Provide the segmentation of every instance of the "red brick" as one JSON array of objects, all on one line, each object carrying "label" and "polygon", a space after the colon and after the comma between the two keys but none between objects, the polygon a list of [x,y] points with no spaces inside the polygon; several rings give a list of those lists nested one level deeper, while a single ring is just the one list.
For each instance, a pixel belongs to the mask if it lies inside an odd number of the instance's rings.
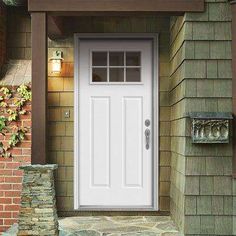
[{"label": "red brick", "polygon": [[17,155],[22,155],[22,149],[20,148],[14,148],[8,151],[14,156]]},{"label": "red brick", "polygon": [[12,170],[1,170],[0,172],[0,176],[12,176]]},{"label": "red brick", "polygon": [[[4,177],[0,177],[0,183],[4,183],[5,182],[5,178]],[[1,171],[1,170],[0,169],[0,171]]]},{"label": "red brick", "polygon": [[19,211],[20,207],[18,204],[16,205],[5,205],[5,208],[4,206],[5,211]]},{"label": "red brick", "polygon": [[9,162],[10,159],[8,158],[0,157],[0,162]]},{"label": "red brick", "polygon": [[21,183],[22,181],[22,177],[14,176],[12,177],[5,177],[5,182],[8,183]]},{"label": "red brick", "polygon": [[9,226],[0,226],[0,232],[5,232],[9,227],[10,229],[10,224]]},{"label": "red brick", "polygon": [[10,215],[12,215],[10,211],[9,212],[5,211],[4,212],[0,212],[0,218],[11,218],[12,216]]},{"label": "red brick", "polygon": [[30,120],[27,120],[23,121],[23,126],[26,127],[31,127],[32,126],[32,122]]},{"label": "red brick", "polygon": [[13,170],[13,175],[16,176],[22,176],[23,175],[23,171],[21,170]]},{"label": "red brick", "polygon": [[11,126],[16,126],[21,127],[22,125],[22,121],[13,121],[12,123],[11,121]]},{"label": "red brick", "polygon": [[31,156],[25,156],[24,159],[25,162],[31,163]]},{"label": "red brick", "polygon": [[15,155],[14,160],[17,161],[24,163],[24,164],[32,162],[31,161],[31,156],[16,156]]},{"label": "red brick", "polygon": [[21,193],[21,191],[7,191],[6,193],[5,191],[5,196],[8,197],[19,197]]},{"label": "red brick", "polygon": [[23,148],[22,151],[22,155],[31,155],[31,149],[27,148],[29,149]]},{"label": "red brick", "polygon": [[8,133],[7,135],[6,133],[4,140],[9,140],[11,137],[12,133]]},{"label": "red brick", "polygon": [[12,217],[16,219],[19,217],[19,212],[12,212]]},{"label": "red brick", "polygon": [[17,198],[13,198],[13,203],[16,204],[20,204],[21,200],[21,198],[19,197]]},{"label": "red brick", "polygon": [[21,183],[19,184],[13,184],[13,190],[21,190],[22,188],[22,184]]},{"label": "red brick", "polygon": [[18,168],[21,164],[22,163],[12,162],[8,162],[10,163],[6,163],[6,169],[14,169]]},{"label": "red brick", "polygon": [[22,115],[19,116],[19,119],[22,120],[31,119],[31,115],[28,111],[26,114]]},{"label": "red brick", "polygon": [[4,169],[5,167],[5,163],[0,163],[0,169]]},{"label": "red brick", "polygon": [[12,198],[0,198],[0,204],[12,204]]},{"label": "red brick", "polygon": [[[2,141],[3,146],[8,146],[8,140],[9,139],[4,139],[7,140],[7,141]],[[6,157],[6,159],[7,159],[7,158]]]},{"label": "red brick", "polygon": [[24,106],[24,108],[26,111],[30,111],[31,113],[31,104],[28,104]]},{"label": "red brick", "polygon": [[4,219],[4,224],[7,225],[11,225],[17,222],[17,220],[15,219]]},{"label": "red brick", "polygon": [[10,184],[9,184],[3,183],[5,184],[0,184],[0,190],[11,190],[12,189],[12,185]]},{"label": "red brick", "polygon": [[31,141],[31,134],[28,134],[28,132],[25,136],[25,140],[30,141]]},{"label": "red brick", "polygon": [[24,148],[22,147],[27,148],[31,148],[31,142],[26,142],[24,141],[20,144],[20,147]]},{"label": "red brick", "polygon": [[3,225],[3,219],[0,219],[0,225]]}]

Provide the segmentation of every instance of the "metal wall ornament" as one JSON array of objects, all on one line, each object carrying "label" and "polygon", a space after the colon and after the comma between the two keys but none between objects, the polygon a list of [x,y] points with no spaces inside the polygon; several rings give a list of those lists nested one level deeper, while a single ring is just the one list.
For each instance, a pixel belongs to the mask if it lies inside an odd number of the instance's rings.
[{"label": "metal wall ornament", "polygon": [[195,143],[209,144],[220,143],[229,143],[229,139],[230,121],[233,118],[231,113],[202,113],[198,112],[200,113],[190,113],[190,117],[192,122],[191,125],[191,130],[192,142]]}]

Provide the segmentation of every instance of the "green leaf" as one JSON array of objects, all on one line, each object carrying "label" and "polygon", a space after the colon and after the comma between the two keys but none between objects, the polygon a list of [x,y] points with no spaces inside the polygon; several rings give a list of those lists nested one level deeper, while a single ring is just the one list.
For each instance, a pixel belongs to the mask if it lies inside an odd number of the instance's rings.
[{"label": "green leaf", "polygon": [[3,86],[0,90],[0,92],[4,94],[4,98],[7,99],[11,98],[12,94],[10,90],[8,88],[4,87]]},{"label": "green leaf", "polygon": [[26,129],[24,128],[19,128],[16,132],[12,134],[9,140],[9,142],[8,142],[10,147],[14,147],[15,146],[25,138]]},{"label": "green leaf", "polygon": [[[23,107],[26,103],[27,101],[31,101],[31,92],[30,87],[29,87],[25,85],[20,85],[14,93],[14,95],[16,95],[13,101],[14,109],[9,109],[8,107],[8,103],[6,100],[11,98],[13,95],[12,91],[11,91],[6,87],[4,87],[0,88],[0,108],[8,108],[6,109],[0,109],[1,114],[7,113],[7,115],[5,116],[0,116],[0,133],[4,136],[7,132],[11,133],[9,140],[6,145],[1,142],[0,143],[0,156],[7,158],[12,156],[10,152],[10,150],[25,139],[25,134],[28,130],[24,127],[20,127],[16,124],[17,125],[13,126],[11,124],[12,121],[16,121],[19,119],[19,115],[22,115],[27,113],[27,112]],[[17,91],[18,95],[16,94],[15,93]]]},{"label": "green leaf", "polygon": [[6,127],[6,120],[7,120],[4,116],[0,116],[0,132],[2,132]]},{"label": "green leaf", "polygon": [[30,89],[27,87],[29,86],[27,86],[23,84],[24,85],[19,86],[17,90],[17,91],[20,95],[20,96],[26,100],[27,101],[31,101],[31,97],[32,95]]},{"label": "green leaf", "polygon": [[20,108],[25,104],[26,100],[23,98],[19,98],[21,99],[17,99],[14,101],[14,105],[18,107],[19,108]]},{"label": "green leaf", "polygon": [[1,103],[0,101],[0,107],[3,107],[5,108],[9,105],[7,103],[2,101]]},{"label": "green leaf", "polygon": [[19,111],[19,114],[22,115],[26,114],[26,110],[23,110]]},{"label": "green leaf", "polygon": [[18,117],[18,115],[17,111],[9,109],[7,111],[8,115],[9,113],[8,120],[9,122],[14,121],[16,121]]}]

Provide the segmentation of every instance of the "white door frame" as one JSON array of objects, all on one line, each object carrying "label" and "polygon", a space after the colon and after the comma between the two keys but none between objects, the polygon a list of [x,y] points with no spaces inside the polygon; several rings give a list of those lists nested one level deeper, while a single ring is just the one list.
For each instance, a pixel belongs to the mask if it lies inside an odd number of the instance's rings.
[{"label": "white door frame", "polygon": [[[158,200],[159,188],[159,145],[159,80],[158,41],[158,34],[154,34],[146,33],[143,34],[131,33],[122,34],[118,33],[108,33],[110,34],[102,33],[90,33],[80,34],[74,34],[74,210],[85,211],[155,211],[159,210],[159,204]],[[79,201],[79,136],[79,78],[79,70],[80,66],[79,61],[79,51],[80,39],[137,39],[147,39],[152,40],[153,48],[153,55],[152,62],[153,60],[152,73],[152,118],[153,122],[152,129],[152,138],[153,142],[152,149],[152,174],[153,178],[152,185],[152,208],[135,208],[131,207],[123,208],[112,208],[96,207],[98,208],[90,207],[81,207]]]}]

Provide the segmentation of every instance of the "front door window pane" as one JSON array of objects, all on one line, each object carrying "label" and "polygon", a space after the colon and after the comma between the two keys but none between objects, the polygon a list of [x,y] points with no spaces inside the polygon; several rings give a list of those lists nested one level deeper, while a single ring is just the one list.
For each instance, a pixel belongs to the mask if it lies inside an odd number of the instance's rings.
[{"label": "front door window pane", "polygon": [[92,55],[92,66],[107,66],[107,52],[93,52]]},{"label": "front door window pane", "polygon": [[140,52],[126,52],[126,66],[140,66],[141,64],[141,57]]},{"label": "front door window pane", "polygon": [[107,82],[107,69],[105,68],[93,68],[92,77],[92,82]]},{"label": "front door window pane", "polygon": [[126,71],[126,82],[141,82],[141,77],[140,68],[127,68]]},{"label": "front door window pane", "polygon": [[109,60],[110,58],[109,65],[112,66],[124,66],[124,52],[110,52],[109,55]]},{"label": "front door window pane", "polygon": [[141,76],[141,52],[135,51],[96,51],[91,54],[92,55],[91,62],[92,77],[91,81],[97,83],[101,82],[106,83],[139,83],[142,81]]},{"label": "front door window pane", "polygon": [[124,68],[110,68],[110,82],[124,82]]}]

